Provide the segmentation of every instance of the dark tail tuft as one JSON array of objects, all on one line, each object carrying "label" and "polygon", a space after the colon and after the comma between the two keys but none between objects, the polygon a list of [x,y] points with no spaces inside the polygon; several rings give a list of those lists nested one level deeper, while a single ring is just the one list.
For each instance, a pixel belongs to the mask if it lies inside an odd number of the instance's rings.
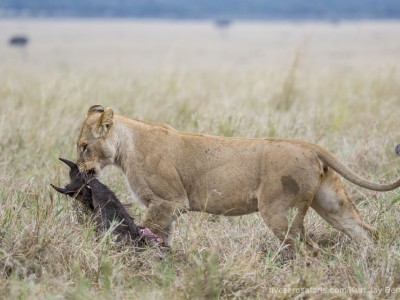
[{"label": "dark tail tuft", "polygon": [[395,148],[395,150],[396,154],[400,156],[400,144],[398,144]]}]

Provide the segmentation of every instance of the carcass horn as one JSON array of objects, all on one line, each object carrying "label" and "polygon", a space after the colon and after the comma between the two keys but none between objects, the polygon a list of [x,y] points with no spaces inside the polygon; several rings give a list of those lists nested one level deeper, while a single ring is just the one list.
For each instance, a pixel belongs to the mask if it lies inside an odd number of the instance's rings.
[{"label": "carcass horn", "polygon": [[76,164],[71,161],[68,160],[63,158],[60,158],[58,159],[68,165],[71,169],[72,170],[76,169],[77,170],[78,168]]}]

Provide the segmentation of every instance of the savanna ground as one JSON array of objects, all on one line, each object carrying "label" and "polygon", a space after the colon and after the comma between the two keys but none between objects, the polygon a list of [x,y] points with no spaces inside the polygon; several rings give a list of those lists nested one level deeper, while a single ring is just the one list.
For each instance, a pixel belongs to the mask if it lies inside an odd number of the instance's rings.
[{"label": "savanna ground", "polygon": [[[112,299],[285,298],[299,297],[324,298],[398,298],[400,294],[400,190],[386,193],[375,193],[346,182],[349,194],[366,220],[380,230],[380,241],[363,256],[361,249],[310,210],[305,226],[324,251],[318,257],[300,256],[290,261],[283,261],[277,253],[281,246],[257,214],[240,217],[215,217],[199,213],[187,214],[179,219],[174,246],[170,254],[162,260],[155,249],[136,256],[130,246],[119,250],[109,233],[96,234],[93,225],[77,203],[58,194],[50,187],[50,183],[62,185],[67,182],[67,167],[57,160],[59,156],[76,159],[75,145],[80,125],[89,106],[100,103],[126,115],[150,121],[166,122],[180,130],[228,136],[297,138],[323,144],[358,173],[373,181],[388,182],[400,177],[400,158],[394,154],[394,146],[400,142],[400,23],[352,23],[330,24],[302,23],[236,23],[226,32],[218,32],[211,23],[114,21],[79,21],[1,20],[0,28],[0,297],[7,299]],[[123,202],[133,203],[120,170],[108,167],[100,179],[112,188]],[[32,41],[26,50],[10,48],[6,42],[10,35],[26,31]],[[143,214],[143,209],[133,205],[132,212],[138,222]]]}]

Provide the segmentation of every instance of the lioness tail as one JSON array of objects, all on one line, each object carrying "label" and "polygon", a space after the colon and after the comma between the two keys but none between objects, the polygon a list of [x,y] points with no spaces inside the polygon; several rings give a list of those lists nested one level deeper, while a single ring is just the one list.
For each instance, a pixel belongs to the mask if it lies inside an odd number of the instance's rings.
[{"label": "lioness tail", "polygon": [[355,173],[351,170],[332,154],[328,151],[322,147],[318,147],[317,151],[317,155],[322,161],[326,163],[326,165],[351,182],[357,185],[371,190],[378,191],[388,191],[396,189],[400,186],[400,179],[393,183],[387,184],[379,184],[371,182],[361,177]]}]

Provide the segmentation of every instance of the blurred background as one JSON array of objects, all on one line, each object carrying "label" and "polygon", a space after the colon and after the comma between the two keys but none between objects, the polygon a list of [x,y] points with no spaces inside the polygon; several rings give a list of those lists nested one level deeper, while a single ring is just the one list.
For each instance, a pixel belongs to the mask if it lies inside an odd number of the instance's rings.
[{"label": "blurred background", "polygon": [[179,0],[135,0],[131,1],[121,0],[106,1],[102,0],[93,1],[89,0],[54,1],[50,0],[38,0],[34,1],[24,0],[0,0],[1,10],[1,15],[7,17],[21,16],[44,17],[88,17],[159,18],[182,19],[208,19],[217,18],[242,19],[295,19],[302,20],[307,19],[330,20],[357,19],[379,19],[398,18],[400,14],[400,6],[397,0],[383,0],[379,1],[373,0],[318,0],[314,1],[300,0],[285,0],[281,1],[263,0],[225,0],[217,1],[207,0],[201,1]]},{"label": "blurred background", "polygon": [[162,71],[171,67],[182,69],[233,68],[257,68],[268,69],[269,65],[279,63],[283,68],[294,56],[297,48],[310,54],[302,58],[325,62],[314,66],[325,69],[331,64],[343,66],[351,60],[355,63],[377,53],[386,56],[384,61],[374,61],[370,63],[393,63],[393,55],[397,55],[399,30],[396,20],[400,17],[400,2],[396,0],[377,1],[373,0],[321,0],[317,1],[297,0],[270,1],[256,0],[243,1],[239,0],[205,1],[172,0],[146,1],[142,0],[128,1],[123,0],[101,1],[0,0],[0,46],[2,66],[14,66],[22,61],[25,69],[33,66],[63,70],[87,68],[105,69],[109,71],[138,70],[145,72],[155,68]]}]

